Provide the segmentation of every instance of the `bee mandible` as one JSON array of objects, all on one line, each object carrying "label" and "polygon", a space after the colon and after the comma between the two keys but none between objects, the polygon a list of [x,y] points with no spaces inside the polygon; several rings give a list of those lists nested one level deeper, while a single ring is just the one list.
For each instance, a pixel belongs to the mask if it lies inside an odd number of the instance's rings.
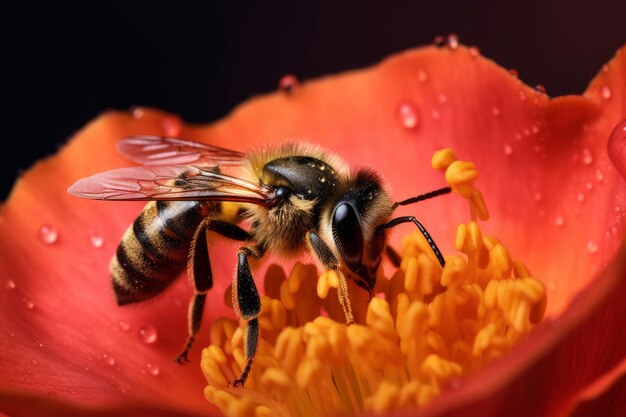
[{"label": "bee mandible", "polygon": [[[103,200],[149,200],[141,213],[124,234],[110,265],[114,293],[118,306],[145,301],[163,292],[186,268],[194,289],[189,308],[189,335],[181,353],[174,358],[178,363],[188,362],[188,354],[200,329],[207,294],[213,283],[207,240],[216,236],[243,242],[237,253],[236,273],[232,282],[233,305],[237,315],[248,323],[244,344],[246,362],[240,376],[232,382],[234,386],[244,385],[256,354],[259,332],[258,316],[261,308],[260,299],[249,264],[249,258],[262,258],[267,251],[287,258],[308,250],[323,269],[335,271],[339,279],[338,296],[348,325],[354,322],[347,286],[348,278],[372,295],[376,284],[376,272],[384,255],[397,262],[398,256],[387,244],[387,230],[402,223],[413,223],[424,236],[442,267],[446,264],[437,246],[423,225],[413,216],[391,217],[397,206],[410,204],[451,192],[447,187],[394,203],[380,175],[376,171],[366,168],[350,169],[337,155],[318,146],[299,142],[290,142],[245,153],[178,138],[154,136],[133,136],[118,141],[118,152],[142,166],[114,169],[79,180],[67,190],[78,197]],[[224,217],[222,209],[225,202],[235,203],[239,209],[234,220]],[[241,222],[249,225],[248,230],[241,227]]]}]

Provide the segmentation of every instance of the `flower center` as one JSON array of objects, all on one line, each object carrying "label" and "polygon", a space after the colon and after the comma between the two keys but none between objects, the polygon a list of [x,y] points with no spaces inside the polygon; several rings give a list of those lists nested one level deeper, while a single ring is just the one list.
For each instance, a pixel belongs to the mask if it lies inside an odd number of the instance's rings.
[{"label": "flower center", "polygon": [[528,334],[543,316],[546,304],[546,292],[543,284],[532,276],[521,261],[513,261],[506,248],[494,237],[482,235],[477,219],[487,220],[489,215],[481,194],[472,183],[479,176],[473,163],[458,161],[451,150],[442,150],[433,156],[433,167],[445,171],[445,177],[450,186],[469,202],[471,221],[457,227],[455,247],[462,254],[446,256],[446,266],[442,269],[422,234],[415,232],[406,236],[402,243],[401,266],[389,277],[379,268],[374,298],[368,300],[367,292],[351,284],[349,290],[356,325],[346,326],[344,313],[337,297],[338,279],[333,271],[318,276],[314,266],[297,263],[287,278],[279,266],[268,268],[259,322],[261,331],[259,345],[252,371],[244,388],[233,388],[229,382],[241,373],[246,361],[243,349],[245,323],[223,318],[215,321],[211,327],[211,345],[203,351],[201,366],[208,383],[203,394],[227,416],[330,416],[340,414],[359,415],[368,411],[379,412],[420,408],[465,377],[481,370],[486,364],[503,355]]}]

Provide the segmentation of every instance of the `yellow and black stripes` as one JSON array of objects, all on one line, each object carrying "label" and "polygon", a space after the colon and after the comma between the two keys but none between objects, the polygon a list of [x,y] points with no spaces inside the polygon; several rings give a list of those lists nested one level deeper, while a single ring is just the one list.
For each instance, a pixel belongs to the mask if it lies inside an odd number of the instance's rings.
[{"label": "yellow and black stripes", "polygon": [[174,202],[159,201],[148,203],[140,215],[125,233],[110,266],[116,298],[119,305],[144,301],[157,295],[173,282],[186,266],[190,246],[195,230],[209,212],[209,207],[205,204],[191,201],[187,202],[178,201]]}]

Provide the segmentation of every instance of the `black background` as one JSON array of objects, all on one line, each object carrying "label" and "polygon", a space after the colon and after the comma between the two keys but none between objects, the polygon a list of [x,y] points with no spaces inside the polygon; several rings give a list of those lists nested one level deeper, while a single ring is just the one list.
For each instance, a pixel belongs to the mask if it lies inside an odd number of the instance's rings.
[{"label": "black background", "polygon": [[71,4],[55,1],[39,4],[23,2],[4,7],[0,13],[2,104],[2,147],[0,153],[0,201],[6,197],[20,169],[27,168],[37,159],[48,154],[91,119],[107,108],[125,109],[135,105],[152,106],[176,113],[189,122],[208,122],[226,115],[235,105],[252,96],[275,89],[281,76],[290,72],[304,79],[374,64],[391,53],[432,42],[434,36],[457,33],[462,43],[478,46],[483,54],[508,68],[515,68],[528,85],[543,84],[551,96],[581,92],[600,68],[626,40],[626,2],[622,0],[517,2],[507,1],[395,1],[239,2],[201,0],[184,2],[164,1],[135,1]]}]

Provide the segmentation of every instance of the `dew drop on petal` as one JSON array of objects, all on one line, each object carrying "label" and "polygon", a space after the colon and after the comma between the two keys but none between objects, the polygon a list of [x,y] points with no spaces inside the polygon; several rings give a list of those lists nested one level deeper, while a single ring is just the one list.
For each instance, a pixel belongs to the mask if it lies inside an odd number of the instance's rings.
[{"label": "dew drop on petal", "polygon": [[606,100],[608,100],[611,98],[612,94],[612,93],[609,87],[605,85],[602,87],[601,88],[600,93],[602,98]]},{"label": "dew drop on petal", "polygon": [[114,366],[116,363],[116,359],[106,353],[105,353],[101,356],[105,363],[110,366]]},{"label": "dew drop on petal", "polygon": [[285,74],[280,80],[278,86],[279,90],[287,94],[291,94],[295,92],[296,89],[300,87],[300,82],[296,76],[292,74]]},{"label": "dew drop on petal", "polygon": [[540,202],[543,198],[542,193],[540,192],[536,192],[533,197],[536,202]]},{"label": "dew drop on petal", "polygon": [[591,189],[592,191],[594,187],[593,182],[589,181],[587,181],[585,187],[586,185],[586,189],[590,191]]},{"label": "dew drop on petal", "polygon": [[16,287],[16,286],[15,282],[11,279],[8,279],[6,283],[6,288],[11,289],[15,289]]},{"label": "dew drop on petal", "polygon": [[590,165],[592,164],[594,159],[593,154],[591,150],[587,148],[584,148],[581,153],[581,161],[586,165]]},{"label": "dew drop on petal", "polygon": [[433,110],[431,114],[431,116],[433,120],[439,120],[441,115],[440,116],[440,112],[437,110]]},{"label": "dew drop on petal", "polygon": [[46,244],[51,245],[57,242],[58,238],[58,231],[50,225],[45,224],[40,227],[38,233],[38,237],[40,241]]},{"label": "dew drop on petal", "polygon": [[166,136],[175,137],[179,136],[181,128],[181,123],[179,119],[175,117],[164,117],[161,122],[162,127]]},{"label": "dew drop on petal", "polygon": [[609,231],[612,236],[618,236],[619,234],[619,230],[616,226],[612,226]]},{"label": "dew drop on petal", "polygon": [[519,74],[517,70],[512,68],[508,70],[509,74],[516,78],[518,78]]},{"label": "dew drop on petal", "polygon": [[125,331],[125,332],[130,330],[130,325],[128,322],[121,320],[118,323],[118,328],[123,331]]},{"label": "dew drop on petal", "polygon": [[454,50],[456,50],[459,46],[459,39],[457,35],[453,33],[448,35],[446,41],[446,45],[449,49]]},{"label": "dew drop on petal", "polygon": [[555,224],[557,227],[561,227],[563,226],[565,221],[562,215],[561,214],[557,214],[555,217]]},{"label": "dew drop on petal", "polygon": [[90,237],[90,242],[93,248],[102,248],[104,244],[104,238],[101,236],[96,234],[92,234]]},{"label": "dew drop on petal", "polygon": [[135,107],[131,108],[131,113],[133,118],[138,120],[142,118],[143,117],[145,113],[143,108],[141,107]]},{"label": "dew drop on petal", "polygon": [[601,169],[597,169],[595,173],[596,179],[599,183],[600,182],[604,181],[604,174],[602,170]]},{"label": "dew drop on petal", "polygon": [[535,90],[543,94],[546,94],[546,89],[544,85],[540,84],[539,84],[535,86]]},{"label": "dew drop on petal", "polygon": [[426,82],[428,79],[428,73],[423,69],[419,69],[417,72],[417,77],[420,82]]},{"label": "dew drop on petal", "polygon": [[26,298],[22,298],[22,301],[25,307],[29,310],[33,310],[35,306],[35,304],[30,300]]},{"label": "dew drop on petal", "polygon": [[576,194],[576,200],[580,203],[581,203],[585,201],[585,197],[584,193],[580,192]]},{"label": "dew drop on petal", "polygon": [[533,124],[532,126],[531,124],[531,133],[536,134],[539,132],[539,126],[537,124]]},{"label": "dew drop on petal", "polygon": [[159,367],[149,362],[146,364],[146,368],[148,372],[148,373],[154,376],[158,376],[160,374],[160,370]]},{"label": "dew drop on petal", "polygon": [[158,335],[156,329],[151,325],[146,325],[139,328],[138,332],[138,336],[141,342],[148,344],[152,344],[156,342]]},{"label": "dew drop on petal", "polygon": [[492,114],[497,117],[501,115],[501,111],[499,107],[493,106],[491,110],[492,110]]},{"label": "dew drop on petal", "polygon": [[518,96],[522,101],[526,101],[527,97],[525,92],[523,90],[519,90],[518,92]]},{"label": "dew drop on petal", "polygon": [[448,101],[448,99],[446,95],[442,93],[441,92],[438,96],[438,99],[439,103],[444,104]]},{"label": "dew drop on petal", "polygon": [[401,123],[404,128],[409,129],[413,129],[417,127],[418,123],[418,115],[416,110],[412,104],[406,102],[401,104],[399,108],[399,114]]},{"label": "dew drop on petal", "polygon": [[504,147],[504,154],[508,156],[512,155],[513,151],[513,149],[511,145],[509,144],[505,144]]},{"label": "dew drop on petal", "polygon": [[476,46],[470,46],[469,49],[469,53],[472,58],[475,58],[479,56],[480,55],[480,51],[478,47]]},{"label": "dew drop on petal", "polygon": [[587,243],[587,249],[589,253],[594,254],[598,251],[598,245],[595,241],[591,240],[590,239]]}]

